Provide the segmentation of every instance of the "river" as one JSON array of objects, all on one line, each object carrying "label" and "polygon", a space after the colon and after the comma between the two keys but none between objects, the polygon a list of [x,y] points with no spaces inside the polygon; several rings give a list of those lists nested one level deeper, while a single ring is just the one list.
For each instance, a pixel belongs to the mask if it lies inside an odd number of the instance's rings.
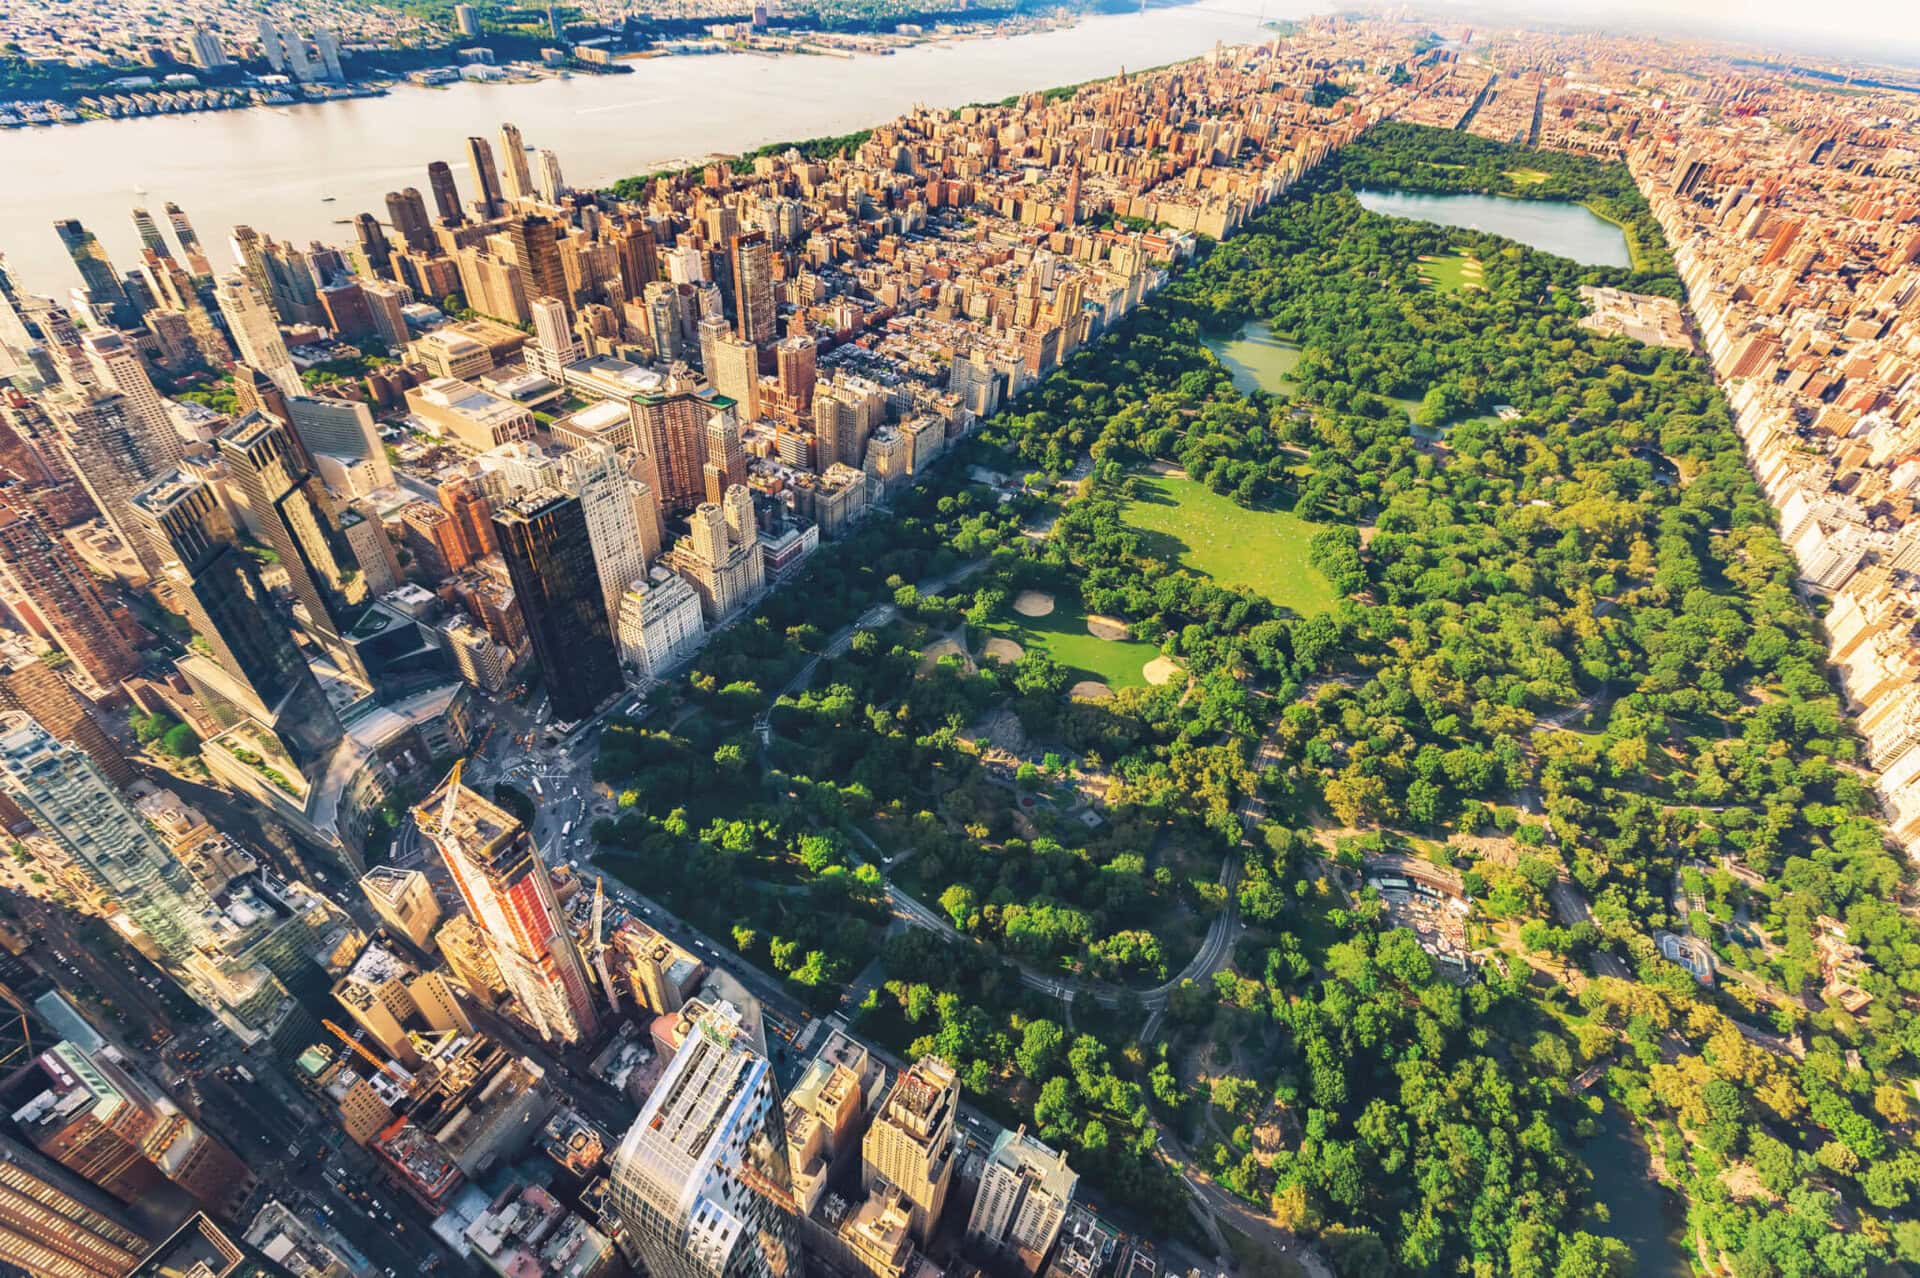
[{"label": "river", "polygon": [[1496,234],[1585,265],[1625,268],[1631,264],[1624,231],[1579,204],[1553,200],[1528,200],[1472,194],[1429,194],[1395,190],[1358,189],[1355,194],[1361,204],[1372,212]]},{"label": "river", "polygon": [[79,281],[50,228],[57,219],[76,216],[98,235],[122,272],[139,261],[130,208],[176,201],[193,221],[218,268],[229,263],[225,237],[236,222],[283,240],[351,242],[350,228],[335,223],[363,210],[385,217],[384,192],[411,185],[427,193],[426,164],[440,158],[452,164],[464,198],[473,197],[463,139],[477,133],[495,143],[501,121],[516,123],[529,145],[554,149],[571,184],[585,186],[777,141],[835,135],[885,122],[916,105],[956,106],[1162,64],[1204,53],[1217,42],[1248,43],[1270,37],[1261,22],[1330,10],[1332,0],[1207,0],[1196,4],[1086,19],[1069,30],[925,44],[882,57],[690,55],[637,60],[632,74],[575,77],[515,85],[401,86],[382,97],[323,104],[109,121],[10,131],[0,136],[0,248],[24,287],[62,297]]}]

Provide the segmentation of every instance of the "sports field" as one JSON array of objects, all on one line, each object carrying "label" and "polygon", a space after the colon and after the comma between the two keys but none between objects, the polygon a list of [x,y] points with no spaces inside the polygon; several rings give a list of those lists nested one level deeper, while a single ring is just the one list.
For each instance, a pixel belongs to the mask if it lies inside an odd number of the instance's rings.
[{"label": "sports field", "polygon": [[996,640],[1017,644],[1023,651],[1041,647],[1072,673],[1072,684],[1091,679],[1116,688],[1145,685],[1144,667],[1160,655],[1156,646],[1130,639],[1104,639],[1091,632],[1083,602],[1073,593],[1055,591],[1050,595],[1055,606],[1043,616],[1024,615],[1008,603],[984,632],[971,635],[974,652],[1011,658],[1011,652],[986,653],[986,645]]},{"label": "sports field", "polygon": [[1330,582],[1308,563],[1309,542],[1321,526],[1281,509],[1247,509],[1187,477],[1139,475],[1142,497],[1127,506],[1122,519],[1143,535],[1147,552],[1227,585],[1247,588],[1302,616],[1330,610],[1336,601]]},{"label": "sports field", "polygon": [[1456,253],[1437,257],[1424,255],[1419,258],[1421,275],[1430,285],[1442,291],[1457,291],[1468,288],[1483,288],[1483,269],[1478,259],[1466,254]]}]

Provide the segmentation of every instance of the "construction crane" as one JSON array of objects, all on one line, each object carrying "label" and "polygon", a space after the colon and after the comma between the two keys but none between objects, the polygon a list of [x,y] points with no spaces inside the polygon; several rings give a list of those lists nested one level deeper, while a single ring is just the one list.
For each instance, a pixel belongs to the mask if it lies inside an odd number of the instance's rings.
[{"label": "construction crane", "polygon": [[598,976],[612,1008],[617,1012],[620,1006],[617,990],[607,960],[608,948],[604,933],[604,915],[605,901],[603,876],[597,875],[591,917],[588,959]]},{"label": "construction crane", "polygon": [[378,1070],[387,1073],[411,1093],[418,1082],[413,1075],[397,1064],[383,1059],[373,1053],[347,1031],[330,1020],[323,1019],[322,1026],[337,1037],[350,1049]]},{"label": "construction crane", "polygon": [[464,761],[463,756],[455,761],[444,783],[446,792],[444,805],[440,817],[440,831],[445,833],[451,830],[455,810],[457,806]]}]

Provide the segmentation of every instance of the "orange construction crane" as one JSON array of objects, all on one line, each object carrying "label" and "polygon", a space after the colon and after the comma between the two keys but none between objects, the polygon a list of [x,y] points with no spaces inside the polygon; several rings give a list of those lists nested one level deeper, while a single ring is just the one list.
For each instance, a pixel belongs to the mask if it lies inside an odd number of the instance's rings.
[{"label": "orange construction crane", "polygon": [[348,1032],[332,1021],[323,1019],[322,1026],[340,1039],[344,1044],[378,1070],[387,1073],[410,1091],[416,1084],[415,1077],[397,1064],[383,1059],[373,1053]]}]

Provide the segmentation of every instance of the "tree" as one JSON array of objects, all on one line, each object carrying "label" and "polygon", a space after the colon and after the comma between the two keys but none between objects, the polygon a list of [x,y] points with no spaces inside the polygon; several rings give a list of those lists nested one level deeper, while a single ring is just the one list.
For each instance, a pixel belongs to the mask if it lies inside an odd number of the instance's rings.
[{"label": "tree", "polygon": [[1065,1045],[1065,1032],[1053,1022],[1045,1019],[1036,1019],[1026,1025],[1020,1047],[1016,1050],[1015,1057],[1022,1073],[1032,1080],[1039,1081],[1051,1075],[1061,1063]]},{"label": "tree", "polygon": [[957,883],[944,889],[939,898],[939,904],[952,921],[956,929],[965,930],[975,911],[975,897],[972,889]]},{"label": "tree", "polygon": [[178,723],[168,730],[159,740],[156,747],[160,753],[177,758],[187,758],[197,753],[200,745],[200,738],[190,725]]}]

